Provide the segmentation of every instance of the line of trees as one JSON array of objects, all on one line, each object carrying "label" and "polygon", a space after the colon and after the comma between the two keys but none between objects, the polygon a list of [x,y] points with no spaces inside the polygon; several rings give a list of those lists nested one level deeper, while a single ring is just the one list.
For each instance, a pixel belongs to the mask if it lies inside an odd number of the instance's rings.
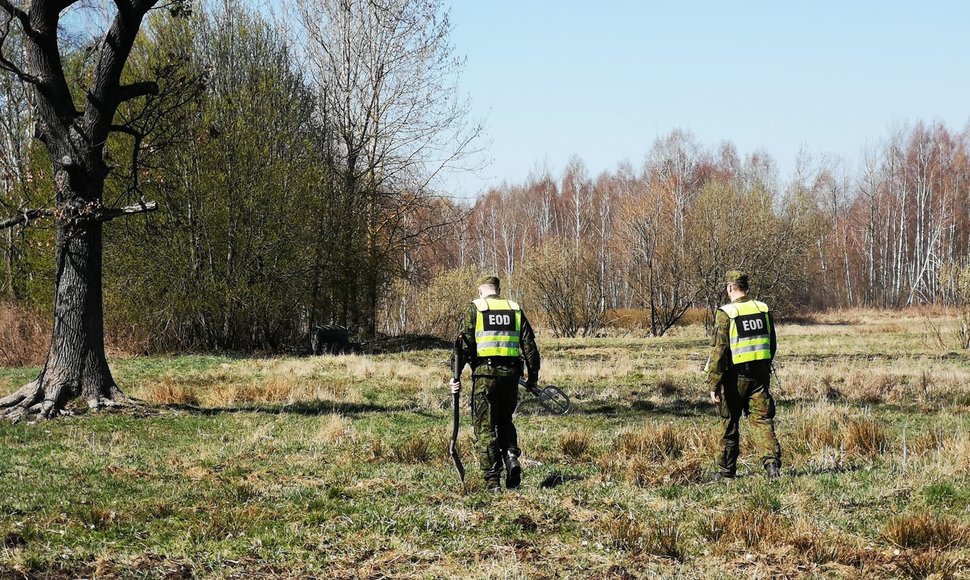
[{"label": "line of trees", "polygon": [[[801,156],[791,180],[782,184],[772,159],[763,152],[741,157],[730,142],[706,150],[686,131],[676,131],[655,141],[639,168],[627,163],[593,178],[578,158],[571,159],[560,177],[538,169],[522,184],[507,184],[485,193],[470,212],[466,223],[435,252],[441,266],[499,273],[508,280],[512,292],[540,308],[548,325],[561,335],[592,334],[622,309],[642,309],[646,316],[643,326],[656,336],[664,333],[692,307],[716,308],[724,298],[721,277],[727,267],[742,267],[751,272],[758,293],[784,312],[857,306],[891,308],[920,304],[970,305],[961,285],[970,269],[970,129],[955,133],[941,124],[920,123],[894,132],[887,141],[869,151],[862,173],[852,175],[838,159]],[[429,291],[419,285],[410,289],[415,298]]]},{"label": "line of trees", "polygon": [[[220,0],[187,6],[149,4],[123,74],[123,84],[157,78],[156,91],[119,103],[113,129],[104,142],[104,205],[151,199],[161,211],[104,229],[105,320],[111,336],[123,336],[144,349],[279,350],[302,344],[311,324],[338,323],[371,335],[378,330],[380,298],[409,265],[409,256],[438,237],[465,214],[432,191],[438,172],[462,164],[474,151],[480,134],[454,84],[463,65],[448,42],[451,23],[440,0],[299,0],[283,27],[236,0]],[[0,294],[6,302],[50,312],[54,294],[53,224],[35,219],[31,208],[53,205],[49,155],[32,140],[37,119],[23,81],[9,68],[0,77],[0,97],[3,101],[0,218],[14,216],[0,243]],[[70,93],[81,100],[91,64],[108,24],[71,28],[79,22],[97,21],[98,10],[82,3],[71,8],[79,16],[61,19],[61,49]],[[24,33],[15,19],[3,29],[3,56],[16,60]]]},{"label": "line of trees", "polygon": [[[593,177],[579,158],[572,158],[560,176],[538,168],[523,184],[505,184],[463,204],[432,190],[440,171],[466,163],[481,136],[453,82],[462,65],[448,41],[451,24],[440,2],[409,0],[300,0],[292,6],[295,34],[233,0],[200,4],[194,11],[149,11],[121,80],[132,87],[145,78],[157,79],[157,90],[121,102],[105,145],[104,201],[110,206],[156,200],[160,211],[104,228],[105,319],[109,336],[127,336],[146,349],[280,350],[302,344],[312,323],[342,323],[364,334],[422,332],[448,334],[471,293],[471,281],[481,272],[500,274],[511,294],[524,299],[536,318],[560,335],[592,334],[625,311],[641,312],[646,330],[661,336],[692,307],[714,308],[722,299],[721,275],[728,266],[751,270],[758,294],[783,311],[851,306],[895,307],[928,303],[963,304],[970,247],[970,133],[924,122],[895,132],[868,155],[860,173],[850,173],[837,159],[802,157],[792,178],[783,184],[768,154],[740,155],[730,142],[706,149],[687,131],[675,131],[647,145],[644,160]],[[0,77],[0,214],[18,221],[0,237],[0,295],[6,303],[51,312],[54,297],[56,228],[28,213],[55,198],[49,153],[33,139],[37,104],[9,65]],[[63,38],[66,79],[75,95],[90,76],[96,35],[83,29]],[[22,40],[8,21],[2,52],[15,66]]]}]

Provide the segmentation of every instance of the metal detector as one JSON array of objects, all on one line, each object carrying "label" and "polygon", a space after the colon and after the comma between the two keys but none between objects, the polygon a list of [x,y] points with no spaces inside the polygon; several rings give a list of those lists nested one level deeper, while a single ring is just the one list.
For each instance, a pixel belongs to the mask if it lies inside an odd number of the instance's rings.
[{"label": "metal detector", "polygon": [[540,406],[548,412],[555,415],[566,415],[571,409],[571,402],[569,398],[562,390],[552,384],[541,389],[537,387],[530,387],[524,379],[520,378],[518,383],[531,393],[537,397]]}]

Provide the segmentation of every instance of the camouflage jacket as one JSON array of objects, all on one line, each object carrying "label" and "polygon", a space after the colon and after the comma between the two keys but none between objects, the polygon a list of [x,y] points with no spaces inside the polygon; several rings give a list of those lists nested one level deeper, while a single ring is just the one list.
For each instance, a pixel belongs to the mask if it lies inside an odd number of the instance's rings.
[{"label": "camouflage jacket", "polygon": [[[708,385],[711,391],[715,391],[723,376],[732,368],[732,358],[730,344],[730,319],[726,312],[719,308],[716,312],[712,338],[710,359],[706,368],[708,375]],[[773,359],[776,349],[777,343],[774,323],[770,311],[767,313],[770,329],[770,348]],[[745,296],[731,302],[736,303],[751,301],[752,298]]]},{"label": "camouflage jacket", "polygon": [[[473,376],[514,376],[521,373],[521,362],[510,358],[507,362],[494,359],[490,361],[480,360],[476,357],[475,323],[478,311],[474,304],[470,303],[468,308],[460,323],[459,332],[464,338],[464,356],[472,368]],[[522,312],[522,324],[520,336],[520,350],[530,377],[537,377],[540,369],[540,356],[535,340],[534,332],[524,312]],[[499,295],[490,295],[485,298],[499,299]]]}]

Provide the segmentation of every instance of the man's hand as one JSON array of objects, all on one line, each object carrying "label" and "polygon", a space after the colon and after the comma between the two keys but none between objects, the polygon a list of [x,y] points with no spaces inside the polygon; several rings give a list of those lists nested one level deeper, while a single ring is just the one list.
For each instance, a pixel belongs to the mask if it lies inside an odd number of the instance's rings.
[{"label": "man's hand", "polygon": [[460,393],[461,387],[461,381],[453,378],[449,380],[449,385],[452,394],[456,394]]},{"label": "man's hand", "polygon": [[710,394],[711,401],[715,404],[719,404],[721,399],[720,398],[720,397],[716,391],[712,390]]}]

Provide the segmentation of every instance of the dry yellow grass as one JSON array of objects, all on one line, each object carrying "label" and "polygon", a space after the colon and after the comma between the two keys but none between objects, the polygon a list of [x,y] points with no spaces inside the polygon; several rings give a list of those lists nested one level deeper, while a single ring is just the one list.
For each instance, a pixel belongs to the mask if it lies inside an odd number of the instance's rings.
[{"label": "dry yellow grass", "polygon": [[350,420],[338,413],[333,413],[320,417],[319,422],[319,427],[313,436],[313,441],[325,445],[338,445],[351,441],[354,435],[354,431]]}]

